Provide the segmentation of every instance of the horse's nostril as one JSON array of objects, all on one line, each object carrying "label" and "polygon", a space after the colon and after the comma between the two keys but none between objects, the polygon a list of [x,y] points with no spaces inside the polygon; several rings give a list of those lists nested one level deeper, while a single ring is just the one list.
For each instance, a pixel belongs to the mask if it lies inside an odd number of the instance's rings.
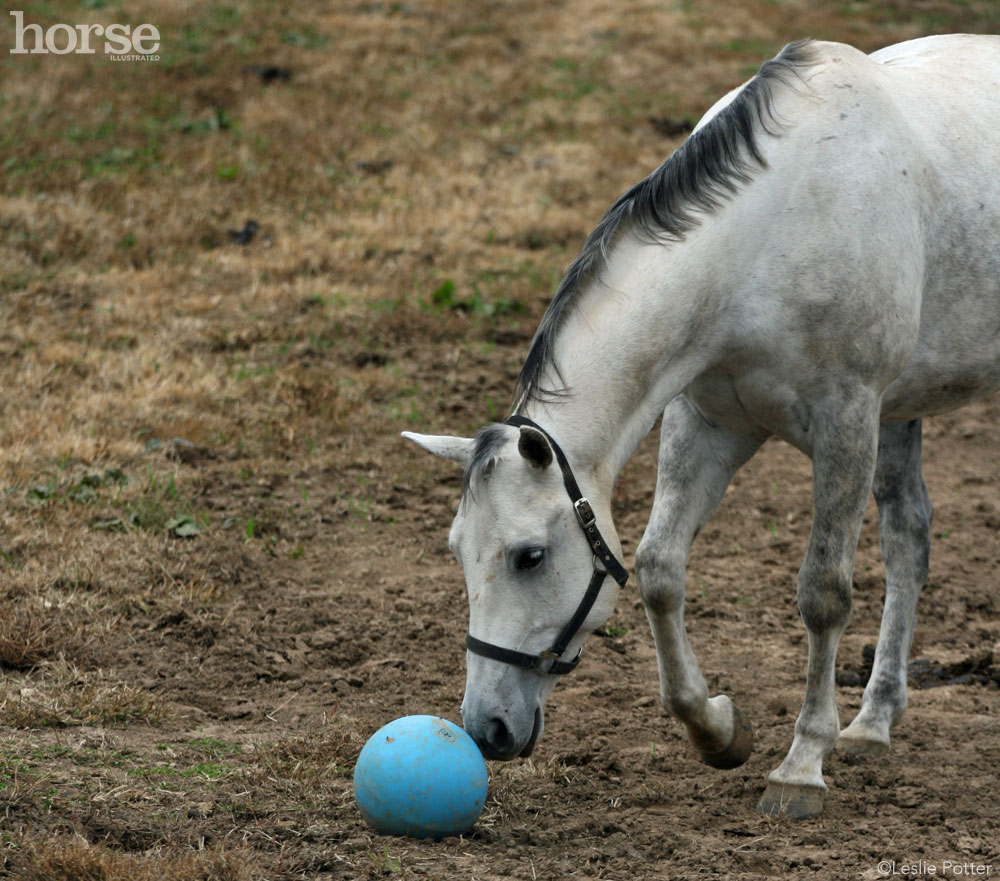
[{"label": "horse's nostril", "polygon": [[490,720],[488,724],[486,740],[492,752],[498,756],[505,756],[511,754],[513,743],[513,737],[505,721],[497,717]]},{"label": "horse's nostril", "polygon": [[472,737],[486,759],[509,761],[519,755],[525,745],[508,718],[484,714],[481,718],[471,713],[464,717],[466,730]]}]

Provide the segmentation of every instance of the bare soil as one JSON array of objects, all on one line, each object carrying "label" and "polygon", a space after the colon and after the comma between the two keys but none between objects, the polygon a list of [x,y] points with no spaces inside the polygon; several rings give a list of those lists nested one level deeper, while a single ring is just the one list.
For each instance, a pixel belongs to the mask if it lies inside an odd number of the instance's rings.
[{"label": "bare soil", "polygon": [[[372,507],[360,523],[334,502],[312,517],[315,533],[307,551],[294,560],[230,546],[206,557],[177,538],[160,547],[164,560],[192,553],[223,586],[224,596],[203,608],[150,609],[107,646],[118,678],[141,686],[166,713],[154,724],[55,727],[12,735],[48,759],[32,773],[58,810],[41,812],[33,799],[8,805],[7,829],[72,833],[129,852],[152,853],[164,843],[240,853],[242,872],[195,877],[533,877],[685,878],[704,875],[755,878],[811,873],[820,878],[877,878],[879,863],[996,867],[1000,699],[996,578],[1000,563],[999,478],[995,466],[1000,408],[995,400],[928,423],[925,474],[936,504],[932,574],[921,598],[913,670],[943,669],[911,684],[910,706],[885,758],[860,758],[834,752],[825,763],[830,790],[823,817],[799,822],[760,817],[755,808],[767,775],[789,746],[803,687],[805,648],[793,587],[810,524],[810,463],[783,443],[770,442],[737,478],[717,515],[696,542],[689,573],[688,630],[712,687],[731,695],[752,719],[757,746],[747,765],[726,773],[701,765],[678,724],[658,709],[655,655],[635,588],[626,591],[608,627],[589,641],[581,667],[559,685],[549,700],[545,733],[531,760],[492,764],[489,801],[478,825],[464,838],[420,843],[373,834],[356,811],[351,788],[352,762],[367,736],[393,717],[433,712],[457,721],[464,680],[465,601],[461,573],[443,546],[459,489],[459,475],[427,462],[394,438],[376,438],[358,466],[372,478]],[[839,667],[845,680],[864,672],[864,648],[876,639],[884,584],[872,507],[858,553],[853,621],[842,643]],[[651,501],[656,446],[651,436],[630,464],[615,495],[629,565]],[[321,495],[328,477],[304,472],[268,486],[274,496]],[[845,723],[860,706],[861,685],[841,685],[838,702]],[[208,463],[197,466],[224,504],[226,476]],[[187,769],[151,787],[158,767]],[[203,755],[221,762],[218,777]]]}]

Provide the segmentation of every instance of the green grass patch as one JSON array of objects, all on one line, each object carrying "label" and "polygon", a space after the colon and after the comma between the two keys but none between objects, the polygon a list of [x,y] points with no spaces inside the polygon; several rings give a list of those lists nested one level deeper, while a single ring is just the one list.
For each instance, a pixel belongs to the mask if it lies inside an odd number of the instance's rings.
[{"label": "green grass patch", "polygon": [[483,271],[478,274],[469,294],[460,295],[456,283],[451,279],[446,279],[430,294],[429,303],[434,308],[442,310],[454,310],[489,318],[505,315],[518,315],[524,313],[525,309],[523,303],[513,297],[497,295],[497,290],[506,286],[499,283],[503,273],[489,271]]},{"label": "green grass patch", "polygon": [[[194,537],[210,527],[208,515],[197,512],[192,503],[183,499],[177,489],[175,472],[160,473],[147,464],[144,480],[131,478],[120,468],[110,468],[69,479],[58,473],[51,475],[47,482],[35,484],[24,490],[25,499],[40,507],[53,506],[68,507],[79,506],[99,509],[89,521],[90,528],[102,531],[125,531],[134,528],[155,532],[166,532],[178,538]],[[149,439],[146,444],[147,451],[157,451],[162,444],[158,439]]]}]

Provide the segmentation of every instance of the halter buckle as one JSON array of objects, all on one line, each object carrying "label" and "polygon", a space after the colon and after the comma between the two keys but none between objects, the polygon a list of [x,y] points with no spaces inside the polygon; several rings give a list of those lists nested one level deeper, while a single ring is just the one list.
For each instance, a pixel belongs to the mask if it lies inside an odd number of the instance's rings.
[{"label": "halter buckle", "polygon": [[550,650],[540,652],[537,657],[539,658],[538,671],[544,674],[548,674],[559,660],[559,656]]},{"label": "halter buckle", "polygon": [[580,523],[585,529],[595,523],[596,519],[593,509],[589,501],[586,497],[582,497],[574,502],[574,510]]},{"label": "halter buckle", "polygon": [[556,672],[561,673],[570,672],[578,663],[582,654],[582,645],[576,655],[571,661],[563,661],[561,655],[557,654],[551,649],[539,653],[537,657],[540,660],[537,668],[540,673],[547,674],[551,673],[556,666],[560,664],[563,665],[563,669]]}]

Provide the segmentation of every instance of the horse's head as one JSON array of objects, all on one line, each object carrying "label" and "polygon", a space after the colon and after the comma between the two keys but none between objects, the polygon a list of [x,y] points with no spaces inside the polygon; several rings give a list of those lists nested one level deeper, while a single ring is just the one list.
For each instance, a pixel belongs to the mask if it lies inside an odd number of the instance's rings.
[{"label": "horse's head", "polygon": [[[465,572],[470,608],[466,690],[462,706],[464,726],[487,757],[506,760],[531,754],[544,726],[544,701],[559,677],[570,666],[586,636],[606,621],[613,610],[618,588],[613,579],[602,578],[603,566],[595,572],[595,554],[568,493],[564,472],[547,435],[533,426],[489,425],[472,439],[403,433],[426,450],[462,464],[466,474],[463,495],[450,532],[449,545]],[[612,541],[611,553],[621,555],[607,500],[590,496],[601,534]],[[550,651],[563,635],[570,640],[557,663]],[[592,608],[580,605],[590,582],[595,598]],[[594,491],[588,475],[580,474],[582,492]],[[577,613],[584,615],[578,629],[566,629]]]}]

